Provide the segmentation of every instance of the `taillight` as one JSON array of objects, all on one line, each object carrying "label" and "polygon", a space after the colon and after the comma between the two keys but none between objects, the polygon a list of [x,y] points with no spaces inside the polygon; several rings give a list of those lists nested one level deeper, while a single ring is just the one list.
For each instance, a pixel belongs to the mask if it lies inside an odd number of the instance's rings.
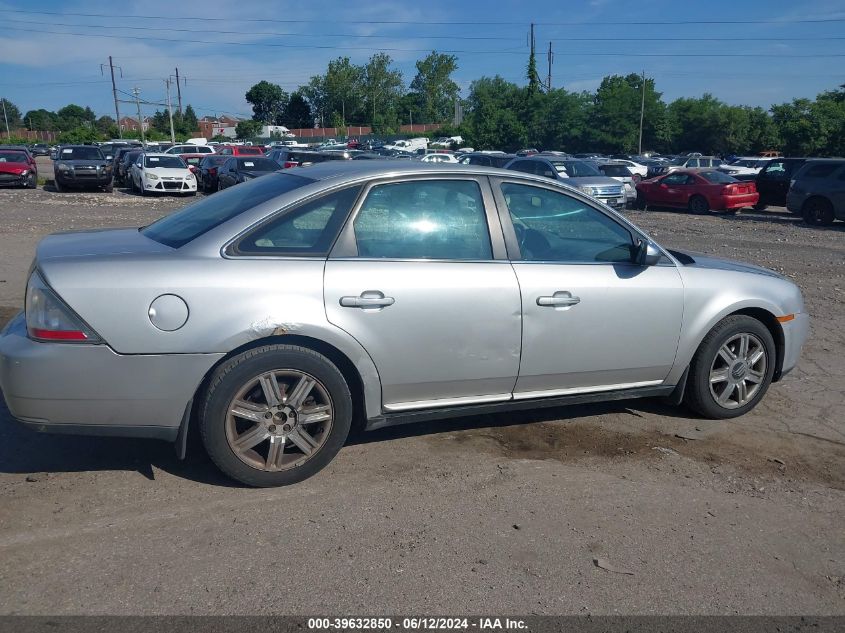
[{"label": "taillight", "polygon": [[25,315],[28,334],[30,338],[40,341],[101,343],[100,339],[93,330],[64,303],[53,290],[48,287],[38,272],[34,271],[29,279],[26,292]]},{"label": "taillight", "polygon": [[290,168],[298,166],[298,162],[294,161],[285,161],[283,167],[284,168]]}]

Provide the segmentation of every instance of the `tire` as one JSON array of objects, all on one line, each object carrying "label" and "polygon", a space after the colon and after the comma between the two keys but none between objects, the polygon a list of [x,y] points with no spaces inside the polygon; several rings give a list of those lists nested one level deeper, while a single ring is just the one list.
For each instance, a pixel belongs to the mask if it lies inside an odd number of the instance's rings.
[{"label": "tire", "polygon": [[113,193],[113,183],[110,182],[107,186],[104,187],[104,192],[109,193]]},{"label": "tire", "polygon": [[766,203],[762,202],[758,202],[753,207],[755,211],[765,211],[768,205]]},{"label": "tire", "polygon": [[[342,373],[324,356],[310,349],[298,346],[274,344],[252,349],[230,359],[218,367],[211,376],[208,388],[200,399],[199,428],[203,443],[209,456],[223,473],[244,484],[257,487],[270,487],[294,484],[315,475],[331,461],[345,442],[350,430],[353,408],[349,387]],[[277,386],[271,397],[267,396],[271,378]],[[298,422],[307,416],[318,418],[310,422]],[[234,408],[241,411],[246,417],[231,413]],[[305,384],[308,391],[297,389]],[[304,449],[314,451],[309,456]]]},{"label": "tire", "polygon": [[223,190],[223,188],[219,179],[218,178],[217,187],[217,191],[219,192]]},{"label": "tire", "polygon": [[25,187],[29,189],[37,189],[37,176],[35,173],[31,173],[28,178]]},{"label": "tire", "polygon": [[832,204],[824,198],[817,197],[807,200],[804,204],[802,210],[802,215],[805,222],[810,225],[819,226],[829,226],[834,222],[835,218],[834,210]]},{"label": "tire", "polygon": [[66,191],[66,188],[58,181],[59,180],[54,178],[54,187],[56,191],[60,193]]},{"label": "tire", "polygon": [[[741,416],[755,407],[765,394],[771,382],[775,370],[776,348],[771,334],[764,324],[758,320],[746,315],[733,315],[722,320],[704,337],[691,363],[685,395],[687,405],[705,418],[716,419],[727,419]],[[747,337],[746,353],[742,355],[742,346],[743,337]],[[744,385],[745,395],[744,400],[740,384]],[[764,353],[757,359],[753,359],[760,351]],[[718,401],[720,396],[724,398],[723,402]]]},{"label": "tire", "polygon": [[708,213],[710,209],[708,201],[704,196],[698,195],[693,195],[688,202],[688,210],[694,214],[700,215]]}]

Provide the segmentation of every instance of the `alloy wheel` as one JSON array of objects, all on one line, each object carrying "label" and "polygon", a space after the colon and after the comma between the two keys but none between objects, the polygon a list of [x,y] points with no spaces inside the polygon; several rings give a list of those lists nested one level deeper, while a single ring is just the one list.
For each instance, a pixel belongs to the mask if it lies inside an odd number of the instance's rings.
[{"label": "alloy wheel", "polygon": [[735,409],[745,405],[755,397],[765,379],[768,359],[765,347],[762,341],[754,334],[744,332],[733,335],[719,348],[711,365],[709,376],[710,390],[712,397],[719,406],[728,409]]},{"label": "alloy wheel", "polygon": [[330,434],[334,418],[333,405],[327,388],[313,376],[301,371],[289,369],[279,369],[263,373],[250,380],[237,392],[227,408],[225,427],[226,439],[233,453],[244,463],[259,470],[275,472],[298,467],[313,457],[324,445]]}]

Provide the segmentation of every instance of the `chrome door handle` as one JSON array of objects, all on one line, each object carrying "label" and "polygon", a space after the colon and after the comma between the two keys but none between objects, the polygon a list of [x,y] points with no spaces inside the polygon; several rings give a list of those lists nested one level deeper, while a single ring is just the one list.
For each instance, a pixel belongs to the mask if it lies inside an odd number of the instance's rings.
[{"label": "chrome door handle", "polygon": [[363,291],[360,296],[344,296],[340,298],[340,305],[344,307],[353,307],[365,309],[370,308],[382,308],[395,304],[395,299],[391,297],[386,297],[381,291]]},{"label": "chrome door handle", "polygon": [[538,306],[563,307],[570,307],[579,304],[581,299],[567,291],[557,291],[551,296],[541,296],[537,298],[536,302]]}]

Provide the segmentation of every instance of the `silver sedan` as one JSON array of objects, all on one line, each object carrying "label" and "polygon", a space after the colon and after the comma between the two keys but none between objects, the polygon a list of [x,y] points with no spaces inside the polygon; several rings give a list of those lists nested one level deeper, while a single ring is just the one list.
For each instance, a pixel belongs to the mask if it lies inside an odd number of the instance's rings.
[{"label": "silver sedan", "polygon": [[0,334],[0,384],[12,415],[39,431],[156,438],[173,442],[183,458],[188,428],[197,428],[210,457],[227,475],[252,486],[272,486],[295,483],[321,470],[341,449],[354,422],[372,429],[403,422],[612,399],[663,396],[712,419],[738,417],[755,407],[770,386],[794,367],[808,332],[808,318],[797,286],[772,270],[663,248],[620,215],[571,186],[523,173],[479,167],[367,161],[332,161],[306,168],[275,173],[208,197],[141,229],[71,232],[49,236],[39,244],[27,288],[25,310]]}]

